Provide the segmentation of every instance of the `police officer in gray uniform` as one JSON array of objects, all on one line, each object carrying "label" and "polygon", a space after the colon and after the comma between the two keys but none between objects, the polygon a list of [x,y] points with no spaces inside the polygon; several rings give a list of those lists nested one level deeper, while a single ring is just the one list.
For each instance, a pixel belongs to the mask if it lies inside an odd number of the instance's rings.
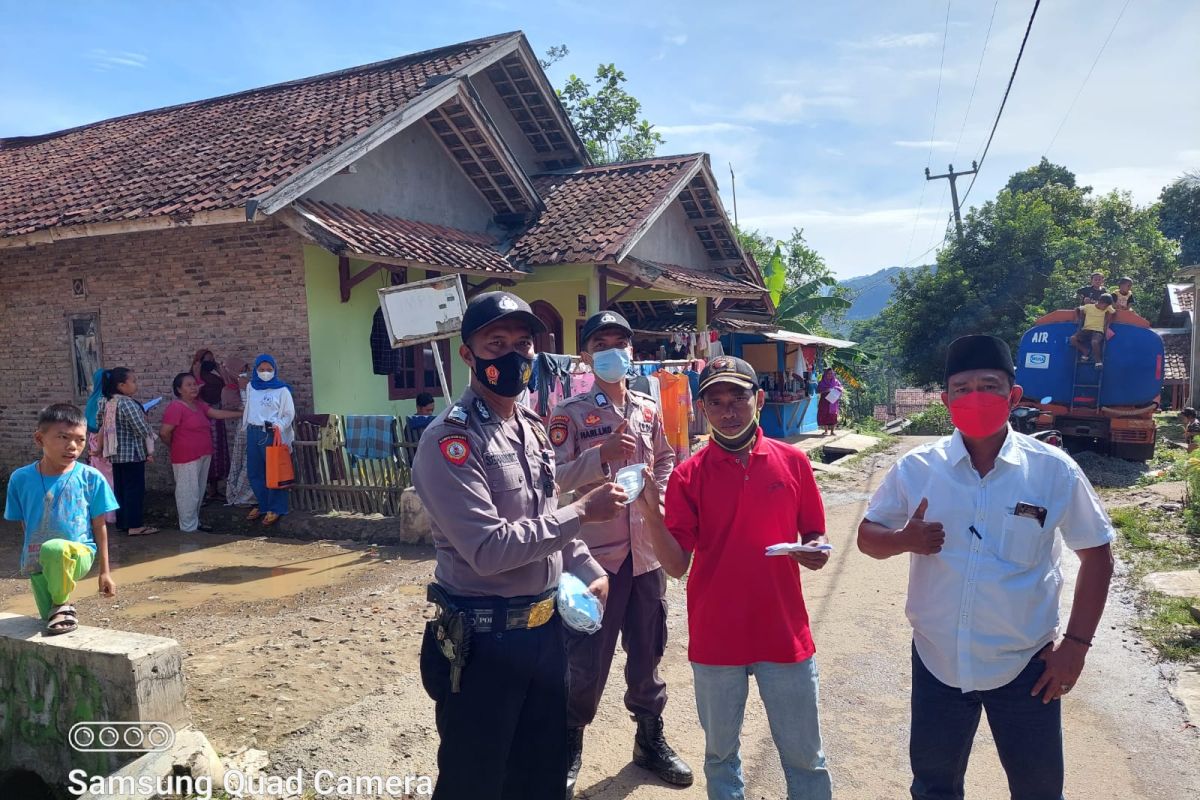
[{"label": "police officer in gray uniform", "polygon": [[430,516],[436,555],[435,583],[429,586],[429,597],[438,607],[437,617],[426,626],[420,657],[423,686],[434,701],[440,743],[434,800],[562,800],[568,768],[566,740],[567,666],[562,626],[553,601],[562,570],[574,573],[603,601],[607,597],[608,577],[577,537],[581,524],[614,518],[627,498],[622,488],[608,481],[570,505],[558,509],[553,447],[539,417],[516,401],[532,376],[533,336],[545,328],[522,299],[502,291],[474,297],[463,316],[461,357],[472,370],[470,389],[431,423],[422,436],[413,465],[413,484]]}]

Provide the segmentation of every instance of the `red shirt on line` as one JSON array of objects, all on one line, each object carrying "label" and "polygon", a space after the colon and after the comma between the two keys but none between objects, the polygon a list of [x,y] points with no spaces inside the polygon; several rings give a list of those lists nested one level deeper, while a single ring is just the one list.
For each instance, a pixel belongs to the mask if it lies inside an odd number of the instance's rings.
[{"label": "red shirt on line", "polygon": [[172,433],[170,448],[171,464],[188,463],[213,454],[212,432],[207,414],[208,406],[198,399],[194,402],[195,410],[179,400],[172,401],[164,413],[163,424],[176,426]]},{"label": "red shirt on line", "polygon": [[760,429],[746,468],[734,455],[712,442],[673,470],[665,500],[665,522],[671,534],[685,551],[694,552],[687,588],[690,661],[711,666],[743,666],[757,662],[794,663],[809,659],[815,652],[802,591],[798,563],[789,556],[766,557],[766,546],[798,540],[800,534],[825,532],[824,506],[807,455],[793,446],[764,437]]}]

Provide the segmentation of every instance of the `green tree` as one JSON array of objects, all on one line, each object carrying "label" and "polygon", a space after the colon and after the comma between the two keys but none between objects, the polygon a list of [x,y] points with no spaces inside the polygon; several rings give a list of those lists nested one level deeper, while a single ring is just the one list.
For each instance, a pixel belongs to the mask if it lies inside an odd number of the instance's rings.
[{"label": "green tree", "polygon": [[[625,90],[626,75],[612,63],[598,65],[592,87],[575,74],[570,75],[564,87],[558,91],[558,96],[585,144],[593,161],[600,164],[651,157],[665,140],[646,119],[640,117],[642,110],[641,103]],[[548,52],[547,56],[551,57],[558,54]]]},{"label": "green tree", "polygon": [[1164,287],[1176,266],[1172,245],[1158,229],[1156,209],[1135,207],[1129,194],[1116,192],[1092,198],[1090,187],[1079,187],[1065,168],[1045,162],[1016,175],[995,199],[971,209],[964,220],[964,241],[953,240],[939,253],[937,270],[926,269],[898,275],[893,300],[872,326],[879,341],[887,341],[900,371],[916,385],[939,386],[947,344],[962,334],[985,332],[1001,337],[1015,347],[1023,333],[1036,318],[1051,310],[1073,306],[1075,291],[1095,269],[1113,278],[1125,275],[1134,278],[1140,314],[1155,322],[1165,296]]},{"label": "green tree", "polygon": [[[822,256],[808,244],[801,228],[794,228],[788,239],[776,240],[772,237],[756,229],[747,231],[737,230],[737,236],[743,250],[753,255],[761,269],[770,261],[776,245],[780,245],[788,276],[788,286],[799,286],[819,278],[833,278],[833,274]],[[835,279],[831,285],[836,285]]]},{"label": "green tree", "polygon": [[1159,226],[1164,235],[1178,242],[1181,249],[1179,259],[1182,266],[1200,265],[1200,170],[1185,174],[1162,190],[1159,200]]}]

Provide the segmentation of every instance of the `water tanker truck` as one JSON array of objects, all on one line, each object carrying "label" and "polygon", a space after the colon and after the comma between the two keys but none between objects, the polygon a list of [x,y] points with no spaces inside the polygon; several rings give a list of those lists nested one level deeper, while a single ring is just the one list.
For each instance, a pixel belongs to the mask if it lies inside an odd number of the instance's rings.
[{"label": "water tanker truck", "polygon": [[1112,456],[1137,461],[1148,460],[1154,452],[1156,428],[1153,415],[1159,406],[1164,366],[1164,348],[1161,338],[1144,318],[1129,310],[1117,310],[1110,325],[1110,335],[1103,351],[1102,368],[1091,361],[1081,361],[1079,352],[1069,341],[1079,328],[1075,309],[1054,311],[1038,319],[1022,337],[1018,348],[1017,381],[1025,391],[1021,405],[1039,408],[1038,429],[1055,428],[1062,432],[1070,449],[1093,448]]}]

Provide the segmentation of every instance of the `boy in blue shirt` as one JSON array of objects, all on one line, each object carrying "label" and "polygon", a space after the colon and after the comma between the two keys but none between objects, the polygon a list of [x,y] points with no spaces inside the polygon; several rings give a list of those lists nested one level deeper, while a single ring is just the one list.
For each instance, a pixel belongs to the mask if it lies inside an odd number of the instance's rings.
[{"label": "boy in blue shirt", "polygon": [[115,597],[115,585],[110,574],[105,514],[119,507],[111,489],[99,470],[77,462],[86,448],[87,428],[83,413],[73,404],[54,404],[40,411],[34,439],[44,454],[39,461],[12,472],[8,486],[4,518],[23,523],[24,535],[20,571],[29,575],[41,618],[46,621],[46,635],[58,635],[78,628],[76,608],[68,602],[77,582],[88,574],[98,554],[100,567],[99,590],[104,597]]}]

